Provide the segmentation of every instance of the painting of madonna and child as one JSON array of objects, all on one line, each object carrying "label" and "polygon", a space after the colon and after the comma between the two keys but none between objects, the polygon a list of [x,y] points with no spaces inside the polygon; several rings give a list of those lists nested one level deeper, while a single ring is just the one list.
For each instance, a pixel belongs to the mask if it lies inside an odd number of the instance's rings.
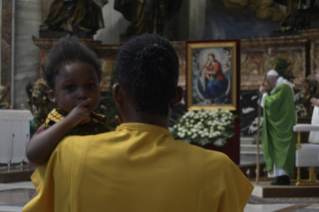
[{"label": "painting of madonna and child", "polygon": [[193,110],[208,109],[206,110],[217,109],[236,110],[236,42],[217,43],[213,42],[214,43],[188,43],[187,49],[188,53],[187,64],[187,106],[189,110]]}]

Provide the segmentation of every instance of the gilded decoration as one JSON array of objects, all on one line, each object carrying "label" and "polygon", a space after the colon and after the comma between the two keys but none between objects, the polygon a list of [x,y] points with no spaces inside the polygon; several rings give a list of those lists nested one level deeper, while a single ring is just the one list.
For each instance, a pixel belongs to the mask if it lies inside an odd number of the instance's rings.
[{"label": "gilded decoration", "polygon": [[[300,36],[281,37],[277,38],[253,39],[242,39],[240,52],[241,56],[240,67],[241,65],[241,90],[256,90],[262,82],[264,74],[269,70],[274,67],[274,63],[277,57],[287,57],[292,64],[289,68],[293,72],[296,79],[294,81],[296,89],[300,89],[307,75],[315,73],[319,68],[319,30],[304,30],[300,32]],[[121,48],[121,45],[103,45],[99,42],[91,39],[80,39],[80,41],[96,52],[99,58],[101,58],[103,71],[101,83],[101,90],[106,92],[109,87],[109,79],[116,62],[116,60],[118,53]],[[176,50],[180,60],[179,75],[179,85],[186,89],[186,46],[185,41],[176,41],[171,43]],[[58,39],[38,39],[34,38],[33,41],[40,49],[40,62],[44,63],[53,43],[58,41]],[[310,48],[306,48],[308,44]],[[39,71],[41,77],[41,69]]]},{"label": "gilded decoration", "polygon": [[206,41],[198,42],[200,41],[193,42],[191,41],[187,43],[187,106],[188,110],[211,110],[215,109],[236,110],[237,108],[236,102],[237,98],[237,65],[238,64],[237,57],[237,41]]},{"label": "gilded decoration", "polygon": [[241,90],[250,90],[257,89],[262,83],[263,77],[267,71],[275,67],[275,62],[276,58],[280,57],[287,58],[291,62],[291,66],[287,69],[291,70],[295,77],[294,83],[296,89],[299,89],[305,79],[306,73],[306,47],[308,40],[304,39],[296,38],[298,39],[290,38],[269,38],[265,39],[241,40]]}]

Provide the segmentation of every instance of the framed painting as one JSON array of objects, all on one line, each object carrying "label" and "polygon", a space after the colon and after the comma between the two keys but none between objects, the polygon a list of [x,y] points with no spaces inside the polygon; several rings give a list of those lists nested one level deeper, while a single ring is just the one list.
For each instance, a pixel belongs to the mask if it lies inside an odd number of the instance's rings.
[{"label": "framed painting", "polygon": [[239,62],[240,53],[239,52],[239,40],[218,40],[216,41],[187,41],[186,45],[187,53],[187,57],[186,104],[188,110],[215,110],[213,109],[237,110],[238,105],[237,96],[238,88]]}]

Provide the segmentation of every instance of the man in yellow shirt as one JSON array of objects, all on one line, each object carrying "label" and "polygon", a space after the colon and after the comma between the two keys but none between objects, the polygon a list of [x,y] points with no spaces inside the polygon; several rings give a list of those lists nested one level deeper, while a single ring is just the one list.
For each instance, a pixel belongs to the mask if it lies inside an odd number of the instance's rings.
[{"label": "man in yellow shirt", "polygon": [[171,109],[175,105],[180,102],[183,93],[181,88],[177,87],[178,73],[178,58],[174,49],[168,41],[156,35],[143,35],[133,39],[124,45],[119,54],[116,68],[116,72],[119,83],[113,87],[113,94],[119,114],[123,123],[113,132],[89,136],[69,136],[60,142],[45,165],[39,167],[33,175],[32,179],[39,194],[25,206],[23,211],[55,211],[59,212],[70,211],[78,211],[145,212],[151,211],[158,212],[205,212],[230,212],[243,211],[253,189],[252,185],[233,162],[225,155],[221,153],[207,150],[173,139],[167,128]]}]

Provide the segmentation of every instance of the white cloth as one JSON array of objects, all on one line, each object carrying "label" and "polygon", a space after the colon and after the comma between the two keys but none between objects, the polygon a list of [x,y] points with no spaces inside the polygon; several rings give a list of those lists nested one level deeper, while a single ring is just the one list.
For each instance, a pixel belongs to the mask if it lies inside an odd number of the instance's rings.
[{"label": "white cloth", "polygon": [[[314,106],[311,122],[311,125],[319,125],[319,108],[316,106]],[[309,135],[309,139],[307,140],[311,143],[314,143],[319,144],[319,131],[311,131]]]},{"label": "white cloth", "polygon": [[274,164],[273,171],[274,172],[268,172],[268,176],[269,178],[273,178],[278,177],[284,175],[288,175],[285,171]]},{"label": "white cloth", "polygon": [[0,163],[6,163],[4,164],[13,163],[19,163],[23,162],[25,158],[26,146],[26,142],[28,142],[30,135],[30,123],[29,121],[33,119],[31,112],[27,110],[0,110]]},{"label": "white cloth", "polygon": [[300,150],[296,150],[296,167],[319,167],[319,145],[317,144],[311,144],[303,143],[301,144],[301,148]]}]

